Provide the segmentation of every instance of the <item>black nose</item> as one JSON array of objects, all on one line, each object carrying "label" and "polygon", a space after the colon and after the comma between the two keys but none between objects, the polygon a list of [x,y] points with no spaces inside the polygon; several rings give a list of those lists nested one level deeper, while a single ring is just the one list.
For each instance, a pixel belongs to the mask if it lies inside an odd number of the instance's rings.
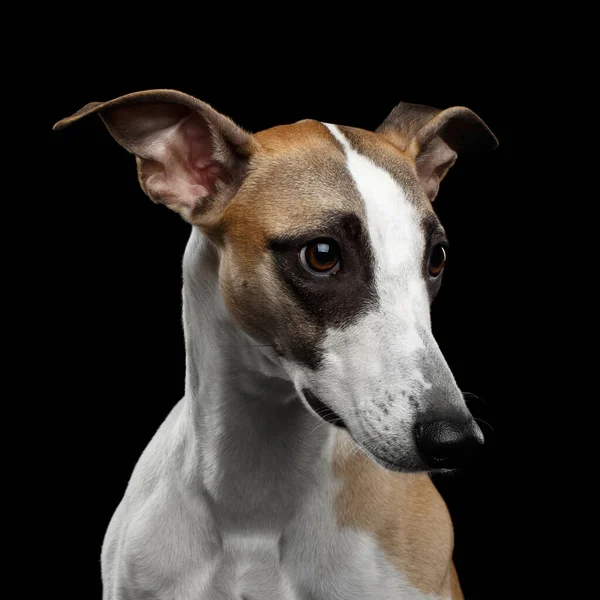
[{"label": "black nose", "polygon": [[456,468],[464,465],[474,456],[484,443],[484,438],[479,428],[473,419],[466,421],[455,421],[443,419],[419,423],[416,427],[416,437],[417,447],[422,459],[430,468]]}]

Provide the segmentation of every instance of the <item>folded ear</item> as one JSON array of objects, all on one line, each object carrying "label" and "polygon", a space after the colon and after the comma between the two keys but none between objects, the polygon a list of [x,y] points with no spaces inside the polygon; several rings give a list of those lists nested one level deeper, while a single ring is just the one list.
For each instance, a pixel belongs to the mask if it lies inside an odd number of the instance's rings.
[{"label": "folded ear", "polygon": [[215,219],[239,186],[245,174],[247,162],[256,144],[254,137],[204,102],[175,90],[152,90],[129,94],[107,102],[92,102],[71,116],[56,123],[53,129],[61,129],[91,114],[98,113],[117,142],[136,156],[140,184],[145,193],[155,202],[167,205],[192,223],[209,226]]},{"label": "folded ear", "polygon": [[426,194],[432,202],[436,196],[441,181],[455,162],[458,152],[490,150],[498,146],[497,139],[484,122],[470,109],[463,107],[454,107],[444,110],[437,109],[423,105],[402,102],[396,106],[382,124],[376,131],[381,134],[411,157],[415,162],[417,173]]}]

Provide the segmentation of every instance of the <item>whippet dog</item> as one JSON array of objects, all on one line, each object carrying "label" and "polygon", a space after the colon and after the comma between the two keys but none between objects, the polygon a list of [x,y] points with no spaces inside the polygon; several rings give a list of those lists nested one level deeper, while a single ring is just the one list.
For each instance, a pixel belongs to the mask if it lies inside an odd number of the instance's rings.
[{"label": "whippet dog", "polygon": [[140,186],[151,199],[179,213],[193,228],[183,259],[183,322],[186,352],[185,396],[173,409],[142,454],[108,528],[101,553],[104,600],[397,600],[401,598],[463,598],[452,560],[453,530],[448,511],[427,473],[456,468],[484,439],[431,332],[430,305],[440,286],[447,252],[447,238],[432,206],[439,184],[463,148],[493,149],[498,142],[482,120],[466,107],[439,110],[406,102],[397,105],[376,132],[308,120],[250,134],[205,103],[175,90],[155,90],[130,94],[105,103],[95,102],[56,124],[57,130],[96,112],[118,143],[135,155]]}]

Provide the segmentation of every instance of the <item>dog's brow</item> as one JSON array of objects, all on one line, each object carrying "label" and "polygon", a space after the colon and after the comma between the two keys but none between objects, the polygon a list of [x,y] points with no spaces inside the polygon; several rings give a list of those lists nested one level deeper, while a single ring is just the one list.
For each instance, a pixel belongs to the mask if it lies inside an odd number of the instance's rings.
[{"label": "dog's brow", "polygon": [[435,214],[429,214],[422,220],[422,226],[425,234],[425,238],[428,243],[434,240],[443,241],[447,246],[448,242],[445,231],[438,218]]},{"label": "dog's brow", "polygon": [[[341,240],[348,232],[349,224],[352,223],[351,229],[355,229],[356,225],[353,213],[346,213],[334,212],[325,217],[319,226],[313,226],[305,229],[299,228],[286,234],[275,237],[268,240],[267,244],[269,248],[274,249],[302,244],[319,237],[334,237]],[[356,236],[361,232],[355,231]]]}]

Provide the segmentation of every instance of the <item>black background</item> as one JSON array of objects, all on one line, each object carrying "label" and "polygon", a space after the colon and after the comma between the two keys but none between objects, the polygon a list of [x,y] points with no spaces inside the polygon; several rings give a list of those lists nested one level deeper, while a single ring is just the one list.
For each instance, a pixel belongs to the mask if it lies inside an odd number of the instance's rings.
[{"label": "black background", "polygon": [[401,56],[382,53],[350,65],[335,53],[287,55],[274,50],[256,60],[233,64],[215,55],[209,63],[158,61],[141,71],[136,58],[126,52],[118,59],[87,61],[84,67],[56,70],[44,131],[50,138],[53,203],[47,248],[53,266],[40,261],[39,271],[45,282],[52,313],[50,337],[61,345],[47,356],[60,397],[48,418],[54,432],[51,448],[59,455],[51,479],[57,496],[56,533],[72,549],[69,568],[87,598],[100,598],[100,547],[109,519],[121,498],[138,457],[174,403],[183,395],[184,355],[181,322],[181,260],[190,226],[166,208],[153,204],[138,188],[134,159],[115,143],[96,116],[60,132],[50,132],[51,125],[91,101],[107,100],[132,91],[155,88],[174,88],[199,97],[252,132],[305,118],[374,129],[400,100],[440,107],[466,105],[482,117],[499,139],[499,149],[484,155],[461,157],[442,185],[435,206],[452,244],[443,285],[433,307],[433,331],[462,390],[478,396],[469,403],[487,438],[486,452],[476,464],[450,477],[435,479],[450,508],[455,526],[455,561],[466,599],[507,597],[530,546],[529,516],[532,500],[523,486],[529,475],[524,461],[522,357],[531,350],[522,294],[524,279],[523,223],[515,209],[513,156],[518,133],[514,125],[516,102],[506,62],[489,62],[482,71],[473,55],[455,59],[453,67],[405,71]]}]

